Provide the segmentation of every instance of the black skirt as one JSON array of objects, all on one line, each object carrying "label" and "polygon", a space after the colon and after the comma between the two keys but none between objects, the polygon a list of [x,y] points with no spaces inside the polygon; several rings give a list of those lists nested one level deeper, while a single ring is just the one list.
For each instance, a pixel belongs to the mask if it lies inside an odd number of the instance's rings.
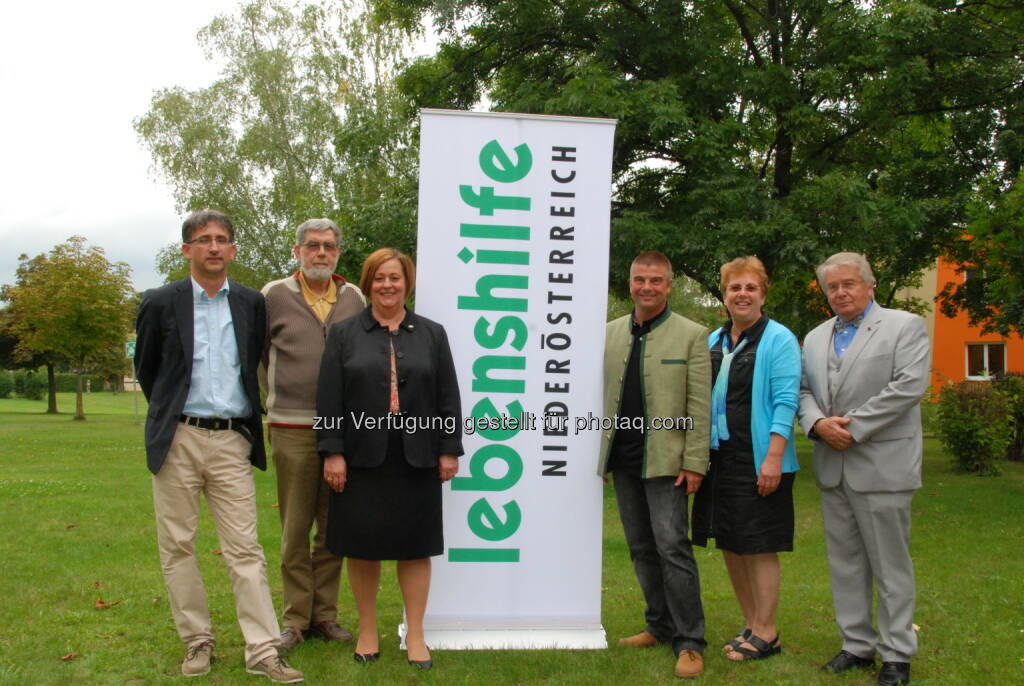
[{"label": "black skirt", "polygon": [[444,548],[440,480],[437,467],[419,468],[409,465],[404,456],[401,431],[393,428],[390,432],[386,457],[380,466],[369,468],[349,468],[345,489],[341,492],[332,492],[329,509],[326,543],[329,550],[337,556],[369,560],[407,560],[424,558],[442,554]]},{"label": "black skirt", "polygon": [[778,489],[768,496],[762,497],[757,492],[757,477],[752,453],[712,451],[709,469],[694,499],[692,534],[693,543],[705,547],[709,538],[714,538],[717,548],[739,554],[753,554],[792,551],[794,528],[793,485],[795,473],[783,473]]}]

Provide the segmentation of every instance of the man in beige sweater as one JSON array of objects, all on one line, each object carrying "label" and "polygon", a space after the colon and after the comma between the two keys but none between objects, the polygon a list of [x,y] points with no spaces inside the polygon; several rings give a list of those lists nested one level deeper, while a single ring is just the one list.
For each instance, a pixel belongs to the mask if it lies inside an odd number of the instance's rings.
[{"label": "man in beige sweater", "polygon": [[[267,333],[261,379],[267,391],[268,429],[277,480],[278,502],[282,525],[281,566],[284,589],[283,628],[280,647],[285,652],[302,642],[307,632],[329,641],[351,640],[351,635],[337,623],[337,601],[342,561],[324,548],[329,491],[322,479],[322,464],[316,449],[314,421],[318,373],[329,326],[363,310],[365,302],[361,291],[334,272],[341,253],[339,227],[329,219],[310,219],[297,227],[294,254],[301,268],[293,275],[268,283],[262,290],[267,302]],[[311,547],[310,534],[315,522],[316,528]]]}]

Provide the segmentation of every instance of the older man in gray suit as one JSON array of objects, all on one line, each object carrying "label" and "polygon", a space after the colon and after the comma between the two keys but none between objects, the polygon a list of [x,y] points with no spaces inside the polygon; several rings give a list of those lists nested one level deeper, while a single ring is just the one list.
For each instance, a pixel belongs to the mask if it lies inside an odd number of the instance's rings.
[{"label": "older man in gray suit", "polygon": [[[928,384],[929,343],[923,318],[902,311],[886,309],[874,302],[875,279],[864,256],[846,252],[835,254],[817,268],[817,278],[836,316],[815,328],[805,337],[799,415],[801,424],[814,443],[815,476],[821,492],[827,546],[836,617],[843,640],[842,650],[822,668],[834,672],[873,666],[876,651],[884,662],[877,679],[880,684],[908,684],[910,660],[918,648],[913,623],[915,588],[913,564],[909,552],[910,510],[913,493],[921,484],[922,432],[919,404]],[[873,583],[878,594],[878,630],[872,626]]]}]

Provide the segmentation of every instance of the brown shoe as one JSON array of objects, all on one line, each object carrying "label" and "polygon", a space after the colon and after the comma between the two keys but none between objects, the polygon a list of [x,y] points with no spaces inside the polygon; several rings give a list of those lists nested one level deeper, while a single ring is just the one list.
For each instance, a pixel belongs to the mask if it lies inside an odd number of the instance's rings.
[{"label": "brown shoe", "polygon": [[285,627],[280,636],[278,650],[286,653],[292,650],[295,646],[304,641],[302,632],[292,627]]},{"label": "brown shoe", "polygon": [[186,656],[181,665],[181,671],[184,676],[189,677],[194,677],[204,675],[210,672],[214,643],[210,640],[207,640],[188,646]]},{"label": "brown shoe", "polygon": [[352,637],[351,633],[342,627],[334,620],[325,620],[311,624],[309,631],[327,641],[351,641]]},{"label": "brown shoe", "polygon": [[619,639],[618,645],[636,648],[648,648],[653,647],[658,644],[658,640],[653,635],[646,631],[643,631],[635,635]]},{"label": "brown shoe", "polygon": [[695,650],[682,650],[679,654],[675,668],[675,676],[682,678],[694,678],[702,674],[704,670],[703,658],[701,654]]}]

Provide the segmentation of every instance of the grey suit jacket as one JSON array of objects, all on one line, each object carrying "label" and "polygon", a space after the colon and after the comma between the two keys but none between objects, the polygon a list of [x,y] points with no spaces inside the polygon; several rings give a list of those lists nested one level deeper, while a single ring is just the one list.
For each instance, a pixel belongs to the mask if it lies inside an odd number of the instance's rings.
[{"label": "grey suit jacket", "polygon": [[829,319],[811,331],[804,340],[802,378],[799,403],[799,421],[808,435],[816,421],[828,416],[845,416],[853,420],[846,426],[856,442],[844,451],[836,451],[814,436],[814,463],[816,480],[820,488],[836,487],[844,475],[855,491],[887,492],[912,490],[921,487],[922,428],[919,403],[929,384],[930,348],[924,321],[921,317],[903,311],[886,309],[875,303],[857,331],[852,343],[842,358],[842,367],[830,396],[829,389],[828,364],[835,318]]}]

